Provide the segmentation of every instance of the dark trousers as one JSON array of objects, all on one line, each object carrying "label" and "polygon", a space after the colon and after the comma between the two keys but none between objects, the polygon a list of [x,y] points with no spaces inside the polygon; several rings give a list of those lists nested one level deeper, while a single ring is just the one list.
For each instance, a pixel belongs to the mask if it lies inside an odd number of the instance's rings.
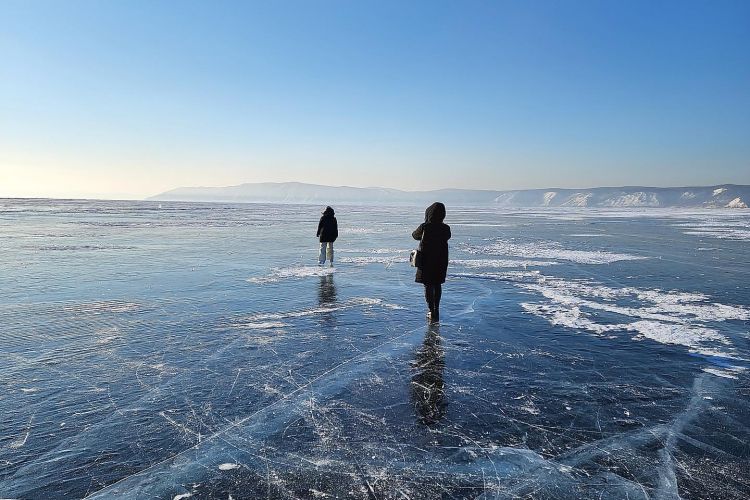
[{"label": "dark trousers", "polygon": [[424,283],[425,293],[425,298],[431,313],[439,313],[439,306],[442,293],[442,284],[430,284]]}]

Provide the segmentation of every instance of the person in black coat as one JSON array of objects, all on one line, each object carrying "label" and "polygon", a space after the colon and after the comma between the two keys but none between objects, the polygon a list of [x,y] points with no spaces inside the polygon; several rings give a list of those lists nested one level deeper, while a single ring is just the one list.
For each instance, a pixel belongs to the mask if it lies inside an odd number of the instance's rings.
[{"label": "person in black coat", "polygon": [[323,212],[319,222],[316,236],[318,236],[320,244],[319,259],[319,265],[323,266],[326,260],[326,253],[331,266],[333,268],[333,256],[334,258],[333,244],[336,240],[338,236],[338,230],[337,221],[332,207],[328,206]]},{"label": "person in black coat", "polygon": [[424,285],[425,289],[425,297],[429,310],[428,316],[431,321],[435,322],[439,321],[439,305],[442,293],[442,285],[446,279],[448,263],[448,241],[451,237],[450,227],[443,223],[446,213],[445,205],[439,202],[435,202],[426,209],[424,222],[411,234],[415,240],[421,240],[419,247],[421,259],[416,272],[415,281]]}]

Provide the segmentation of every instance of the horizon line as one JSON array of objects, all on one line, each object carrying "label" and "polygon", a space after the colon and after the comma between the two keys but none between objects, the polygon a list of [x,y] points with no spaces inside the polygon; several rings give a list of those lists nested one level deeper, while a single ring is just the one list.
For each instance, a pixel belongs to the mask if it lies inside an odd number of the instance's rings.
[{"label": "horizon line", "polygon": [[[453,190],[457,191],[496,192],[501,193],[530,191],[559,191],[563,190],[574,191],[582,191],[602,189],[619,189],[632,188],[655,189],[676,189],[715,188],[728,186],[737,187],[750,187],[750,184],[725,183],[701,185],[674,185],[670,186],[622,185],[595,186],[583,188],[572,188],[550,187],[536,188],[500,189],[454,188],[450,187],[422,190],[410,190],[377,186],[361,187],[357,186],[318,184],[296,181],[269,182],[245,182],[237,184],[221,186],[181,186],[144,197],[132,196],[115,197],[81,196],[64,197],[46,196],[0,196],[0,200],[43,200],[76,201],[172,201],[166,200],[151,200],[151,198],[181,189],[219,189],[235,187],[246,185],[260,185],[264,184],[273,185],[295,184],[318,187],[356,189],[369,190],[382,189],[407,193],[426,193]],[[195,201],[195,203],[217,203],[210,201]],[[264,203],[262,202],[235,202],[239,203]],[[296,204],[308,204],[306,203],[292,203]]]}]

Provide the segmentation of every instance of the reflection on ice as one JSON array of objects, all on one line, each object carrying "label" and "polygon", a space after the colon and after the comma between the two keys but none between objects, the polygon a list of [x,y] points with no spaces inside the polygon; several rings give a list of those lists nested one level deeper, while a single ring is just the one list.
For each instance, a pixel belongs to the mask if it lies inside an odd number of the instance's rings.
[{"label": "reflection on ice", "polygon": [[445,368],[445,355],[441,345],[440,330],[439,323],[429,327],[422,344],[417,351],[413,364],[414,374],[411,381],[411,388],[415,407],[420,421],[426,425],[438,423],[445,413],[445,397],[443,372]]}]

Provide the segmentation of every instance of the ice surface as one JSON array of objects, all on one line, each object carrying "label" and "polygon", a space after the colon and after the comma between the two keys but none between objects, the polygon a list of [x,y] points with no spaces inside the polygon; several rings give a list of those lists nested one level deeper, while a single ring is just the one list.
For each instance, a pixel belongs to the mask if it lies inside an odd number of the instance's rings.
[{"label": "ice surface", "polygon": [[750,493],[750,429],[746,420],[750,410],[750,299],[747,239],[688,234],[698,226],[716,232],[745,230],[748,216],[727,211],[448,208],[447,223],[452,224],[451,259],[439,325],[426,324],[422,294],[406,257],[415,244],[409,233],[422,221],[423,209],[335,207],[341,228],[335,268],[318,267],[314,231],[320,207],[117,202],[9,201],[0,214],[0,290],[0,498],[473,498],[747,498]]}]

